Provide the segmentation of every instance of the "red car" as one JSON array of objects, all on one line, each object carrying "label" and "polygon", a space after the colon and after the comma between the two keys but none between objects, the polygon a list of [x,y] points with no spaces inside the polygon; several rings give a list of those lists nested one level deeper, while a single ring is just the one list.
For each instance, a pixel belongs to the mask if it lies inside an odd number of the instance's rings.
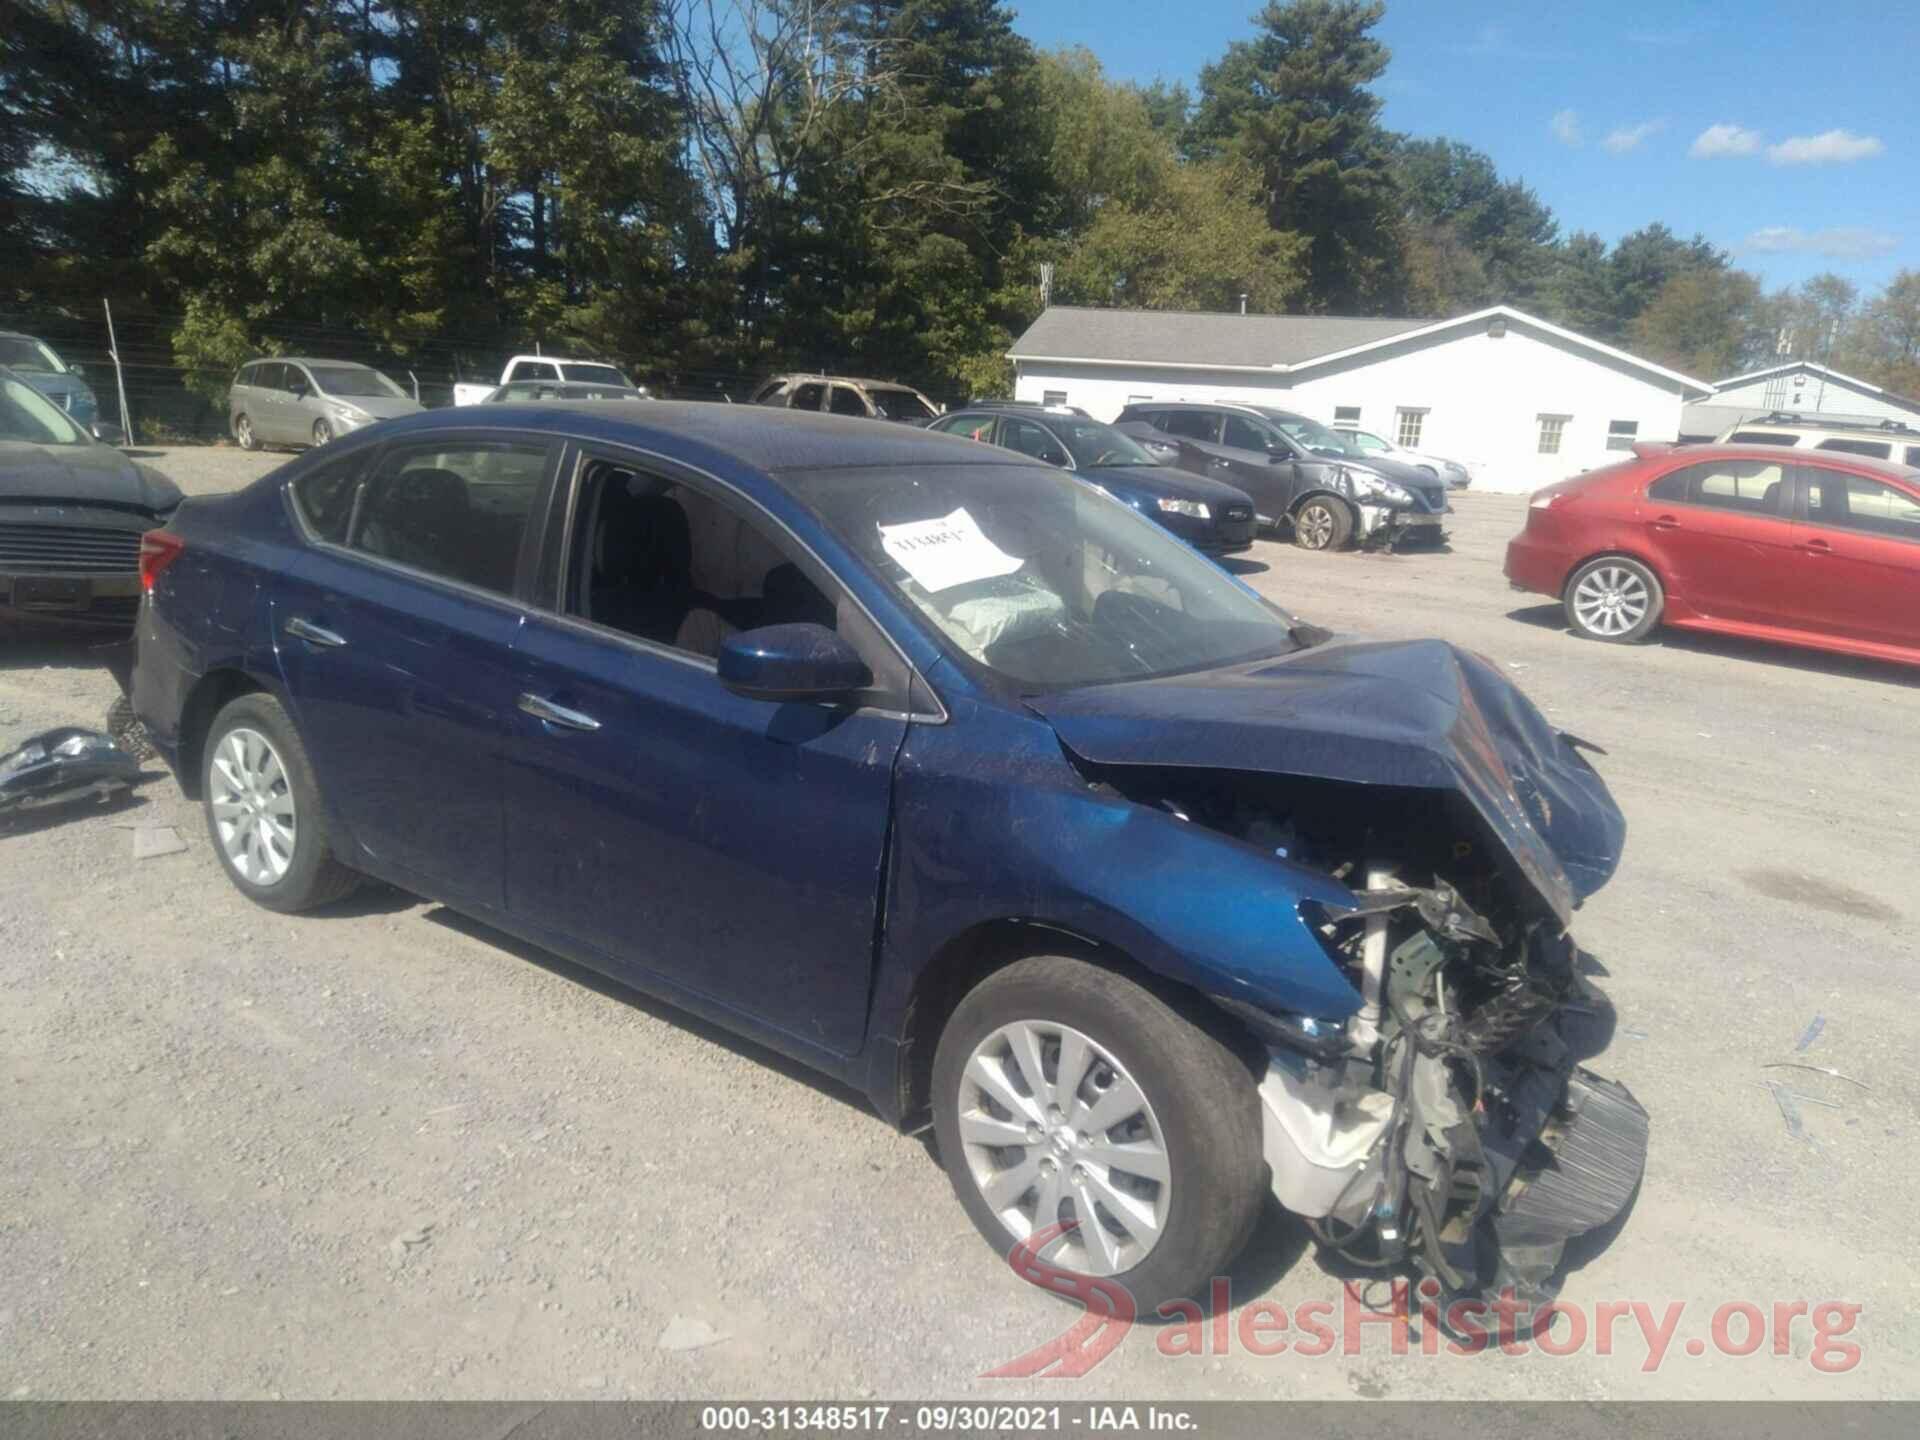
[{"label": "red car", "polygon": [[1642,444],[1633,459],[1544,488],[1532,496],[1525,530],[1508,544],[1504,570],[1514,587],[1562,599],[1570,626],[1582,636],[1619,643],[1643,640],[1659,623],[1907,663],[1920,663],[1920,469],[1838,452],[1721,445],[1678,447]]}]

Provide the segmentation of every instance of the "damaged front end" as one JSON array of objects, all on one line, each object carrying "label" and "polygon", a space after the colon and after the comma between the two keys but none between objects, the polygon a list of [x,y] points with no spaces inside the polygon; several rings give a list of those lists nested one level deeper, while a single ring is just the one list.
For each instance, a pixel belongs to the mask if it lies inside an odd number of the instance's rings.
[{"label": "damaged front end", "polygon": [[[1625,828],[1616,806],[1574,743],[1483,661],[1432,642],[1405,646],[1331,646],[1288,663],[1157,686],[1124,686],[1047,705],[1047,714],[1085,777],[1134,801],[1257,847],[1276,862],[1275,884],[1297,888],[1300,869],[1339,883],[1302,902],[1301,913],[1358,1001],[1346,1014],[1292,1014],[1250,985],[1212,998],[1265,1045],[1268,1065],[1259,1085],[1265,1155],[1278,1201],[1308,1221],[1321,1244],[1367,1266],[1417,1266],[1453,1297],[1489,1298],[1509,1289],[1536,1305],[1555,1294],[1567,1242],[1620,1216],[1640,1183],[1649,1120],[1625,1088],[1582,1068],[1611,1039],[1612,1013],[1566,927],[1571,910],[1612,874]],[[1187,723],[1151,747],[1136,723],[1157,711]]]}]

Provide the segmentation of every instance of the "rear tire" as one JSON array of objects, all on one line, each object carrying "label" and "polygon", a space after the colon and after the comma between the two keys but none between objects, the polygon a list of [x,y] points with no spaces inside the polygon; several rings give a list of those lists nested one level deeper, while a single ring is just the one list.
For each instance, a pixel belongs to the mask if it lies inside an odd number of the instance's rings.
[{"label": "rear tire", "polygon": [[1608,643],[1626,644],[1644,641],[1657,626],[1664,608],[1664,593],[1658,578],[1642,563],[1620,556],[1605,556],[1582,565],[1567,582],[1562,603],[1570,628],[1579,636]]},{"label": "rear tire", "polygon": [[217,713],[202,747],[202,794],[209,835],[223,867],[240,892],[261,906],[282,913],[298,913],[338,901],[358,887],[363,877],[338,862],[331,847],[328,824],[307,752],[283,707],[272,696],[255,691],[232,700]]},{"label": "rear tire", "polygon": [[1326,496],[1309,497],[1295,512],[1293,518],[1294,542],[1301,548],[1314,551],[1330,551],[1342,549],[1352,534],[1354,523],[1352,512],[1342,501]]},{"label": "rear tire", "polygon": [[[1256,1083],[1247,1066],[1197,1012],[1094,960],[1055,955],[1023,959],[991,975],[964,998],[944,1028],[934,1059],[932,1097],[940,1156],[963,1208],[1002,1259],[1028,1235],[1067,1216],[1080,1225],[1040,1249],[1051,1266],[1116,1280],[1129,1290],[1144,1315],[1170,1298],[1204,1298],[1210,1278],[1224,1273],[1254,1231],[1267,1191]],[[1068,1073],[1085,1059],[1076,1083]]]}]

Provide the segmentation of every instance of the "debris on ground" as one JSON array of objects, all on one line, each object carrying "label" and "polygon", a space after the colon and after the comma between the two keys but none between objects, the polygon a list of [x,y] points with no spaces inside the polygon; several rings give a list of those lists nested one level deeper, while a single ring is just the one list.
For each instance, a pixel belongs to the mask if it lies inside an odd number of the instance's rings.
[{"label": "debris on ground", "polygon": [[188,847],[176,829],[170,826],[145,826],[132,829],[133,859],[145,860],[186,851]]},{"label": "debris on ground", "polygon": [[1793,1062],[1770,1062],[1761,1066],[1762,1069],[1789,1068],[1821,1074],[1855,1086],[1864,1091],[1871,1091],[1871,1087],[1864,1082],[1847,1075],[1832,1067]]},{"label": "debris on ground", "polygon": [[1826,1023],[1824,1014],[1816,1014],[1795,1046],[1796,1053],[1803,1053],[1808,1050],[1821,1033]]},{"label": "debris on ground", "polygon": [[685,1352],[707,1347],[727,1338],[707,1322],[674,1314],[660,1335],[655,1348],[670,1352]]},{"label": "debris on ground", "polygon": [[46,731],[31,737],[8,754],[0,755],[0,815],[77,803],[89,799],[106,799],[145,780],[137,759],[101,732],[68,726]]}]

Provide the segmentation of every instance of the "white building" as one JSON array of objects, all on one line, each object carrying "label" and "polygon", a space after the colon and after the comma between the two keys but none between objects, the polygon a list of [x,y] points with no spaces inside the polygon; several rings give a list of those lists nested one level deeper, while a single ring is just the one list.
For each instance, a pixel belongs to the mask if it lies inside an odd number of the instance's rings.
[{"label": "white building", "polygon": [[1133,400],[1222,400],[1278,406],[1333,424],[1370,430],[1413,449],[1458,460],[1472,468],[1476,488],[1521,493],[1618,458],[1636,440],[1677,440],[1683,405],[1708,396],[1712,387],[1503,305],[1445,321],[1253,315],[1050,307],[1012,347],[1016,400],[1076,405],[1107,421]]},{"label": "white building", "polygon": [[1689,405],[1683,415],[1682,434],[1688,438],[1713,438],[1733,427],[1763,415],[1778,413],[1860,421],[1870,425],[1890,420],[1920,429],[1920,402],[1890,393],[1883,388],[1802,359],[1719,381],[1701,403]]}]

